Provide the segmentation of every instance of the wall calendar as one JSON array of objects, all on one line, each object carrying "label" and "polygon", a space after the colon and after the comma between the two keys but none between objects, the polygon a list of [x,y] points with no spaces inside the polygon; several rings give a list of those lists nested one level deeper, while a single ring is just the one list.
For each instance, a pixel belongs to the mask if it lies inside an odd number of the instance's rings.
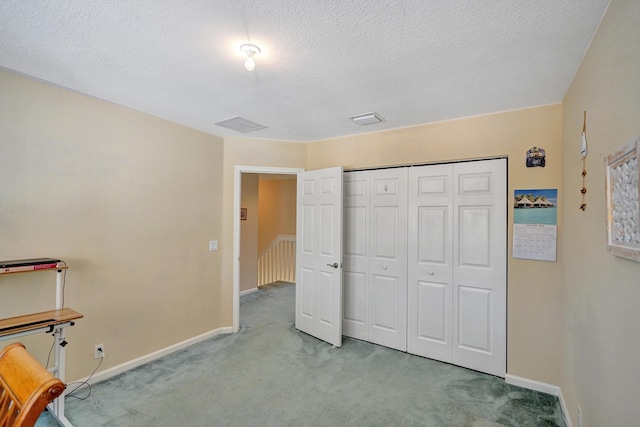
[{"label": "wall calendar", "polygon": [[556,261],[557,237],[557,189],[531,189],[527,190],[514,190],[514,202],[513,258],[547,261]]}]

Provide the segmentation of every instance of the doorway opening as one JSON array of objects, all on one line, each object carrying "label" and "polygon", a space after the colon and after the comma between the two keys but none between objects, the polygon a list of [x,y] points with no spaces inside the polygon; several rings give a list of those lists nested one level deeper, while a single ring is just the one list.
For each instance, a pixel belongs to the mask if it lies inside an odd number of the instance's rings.
[{"label": "doorway opening", "polygon": [[235,166],[234,191],[234,244],[233,283],[233,332],[239,331],[239,312],[241,269],[241,220],[242,208],[241,204],[242,198],[242,182],[243,174],[278,175],[295,175],[305,170],[301,168],[286,168],[272,167],[250,166]]}]

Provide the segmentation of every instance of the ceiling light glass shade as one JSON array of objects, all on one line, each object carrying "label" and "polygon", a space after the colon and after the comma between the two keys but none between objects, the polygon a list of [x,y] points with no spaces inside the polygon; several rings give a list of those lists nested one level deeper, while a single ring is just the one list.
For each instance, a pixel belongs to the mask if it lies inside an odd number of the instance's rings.
[{"label": "ceiling light glass shade", "polygon": [[248,71],[252,71],[255,69],[255,65],[254,55],[262,52],[259,47],[255,45],[251,44],[244,44],[240,46],[240,50],[244,52],[247,57],[245,61],[245,67]]},{"label": "ceiling light glass shade", "polygon": [[252,56],[248,58],[247,58],[244,64],[247,71],[253,71],[255,68],[255,61]]}]

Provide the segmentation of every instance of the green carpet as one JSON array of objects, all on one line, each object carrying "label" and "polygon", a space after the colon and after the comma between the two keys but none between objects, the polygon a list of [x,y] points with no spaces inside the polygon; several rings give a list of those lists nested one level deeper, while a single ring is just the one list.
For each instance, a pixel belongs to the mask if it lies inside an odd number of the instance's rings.
[{"label": "green carpet", "polygon": [[[346,338],[341,348],[336,348],[294,329],[294,307],[295,289],[293,285],[281,284],[268,286],[241,298],[240,333],[216,337],[94,385],[90,397],[85,400],[66,398],[66,416],[76,427],[117,426],[452,426],[485,427],[492,426],[565,426],[557,397],[506,384],[502,379],[364,342]],[[57,425],[46,412],[35,425],[42,427]]]}]

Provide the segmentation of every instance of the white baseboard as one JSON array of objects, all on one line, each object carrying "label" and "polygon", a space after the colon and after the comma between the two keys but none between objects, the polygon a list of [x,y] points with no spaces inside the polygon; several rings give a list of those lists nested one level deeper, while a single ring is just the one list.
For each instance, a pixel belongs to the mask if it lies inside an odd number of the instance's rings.
[{"label": "white baseboard", "polygon": [[164,356],[183,349],[195,344],[222,334],[228,334],[233,332],[232,327],[223,327],[205,333],[165,348],[135,359],[97,373],[90,378],[86,377],[75,382],[87,382],[91,384],[95,384],[152,361]]},{"label": "white baseboard", "polygon": [[567,427],[572,427],[572,421],[562,393],[562,392],[561,388],[558,396],[563,414],[566,426]]},{"label": "white baseboard", "polygon": [[505,380],[508,384],[510,384],[533,390],[538,391],[555,396],[559,396],[560,390],[558,386],[529,379],[513,375],[507,374],[506,373]]},{"label": "white baseboard", "polygon": [[565,422],[567,427],[572,427],[571,418],[569,415],[568,409],[564,400],[561,388],[558,386],[533,380],[513,375],[506,374],[505,378],[505,382],[509,384],[533,390],[552,395],[558,397]]},{"label": "white baseboard", "polygon": [[239,294],[239,296],[241,296],[253,293],[253,292],[257,292],[259,290],[258,287],[256,287],[254,288],[242,291]]}]

